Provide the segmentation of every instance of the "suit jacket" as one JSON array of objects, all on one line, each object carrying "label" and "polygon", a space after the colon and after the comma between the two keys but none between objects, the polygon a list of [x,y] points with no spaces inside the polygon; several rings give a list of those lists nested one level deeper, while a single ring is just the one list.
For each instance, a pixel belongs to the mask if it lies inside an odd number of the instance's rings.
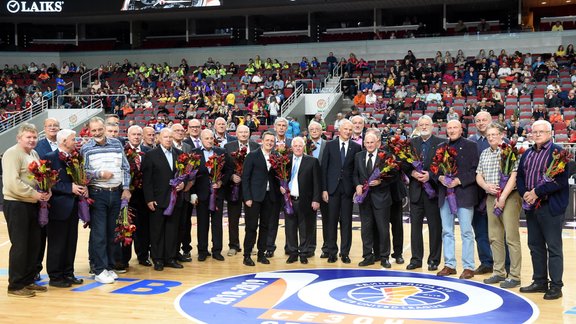
[{"label": "suit jacket", "polygon": [[[206,166],[206,162],[202,148],[196,148],[192,152],[201,155],[201,160],[193,187],[192,192],[197,194],[200,200],[208,200],[210,196],[210,174]],[[226,188],[232,174],[233,168],[231,159],[224,149],[214,146],[212,149],[215,154],[224,155],[224,165],[222,171],[222,183],[221,187],[217,192],[217,197],[223,199],[224,199]]]},{"label": "suit jacket", "polygon": [[[226,144],[231,142],[239,140],[237,138],[237,137],[230,135],[227,133],[225,133],[226,143]],[[222,145],[218,145],[222,148],[224,147]]]},{"label": "suit jacket", "polygon": [[182,140],[181,146],[182,144],[182,149],[180,150],[184,153],[189,153],[194,149],[193,145],[191,145],[183,141]]},{"label": "suit jacket", "polygon": [[[368,193],[373,209],[380,209],[388,207],[392,204],[393,199],[391,189],[391,185],[395,182],[399,182],[398,173],[394,173],[391,177],[382,180],[379,186],[371,186]],[[360,185],[364,185],[370,176],[366,167],[367,161],[367,151],[365,150],[356,153],[354,160],[355,166],[353,175],[354,187]],[[376,156],[374,167],[375,169],[378,165],[380,161],[378,156]]]},{"label": "suit jacket", "polygon": [[[312,207],[311,206],[312,202],[321,202],[320,169],[320,165],[317,159],[312,156],[302,155],[297,175],[300,206],[300,212],[305,213],[312,211]],[[289,167],[291,171],[292,166],[292,162],[290,162]]]},{"label": "suit jacket", "polygon": [[322,161],[323,153],[325,149],[327,142],[327,140],[323,138],[321,138],[320,141],[321,141],[320,148],[318,156],[318,160],[321,165],[322,163]]},{"label": "suit jacket", "polygon": [[[411,140],[411,145],[415,153],[422,158],[423,166],[424,171],[430,171],[430,165],[437,149],[441,144],[446,142],[446,139],[433,135],[428,139],[429,145],[429,149],[426,156],[422,156],[422,145],[423,141],[421,137],[417,137]],[[409,191],[409,200],[416,203],[420,198],[421,194],[426,194],[421,183],[411,176],[411,173],[414,169],[413,165],[408,163],[403,163],[402,166],[404,172],[410,178]],[[429,182],[437,191],[438,187],[436,182],[432,180],[432,175],[430,172],[431,179]]]},{"label": "suit jacket", "polygon": [[[236,141],[230,142],[225,144],[224,148],[226,152],[230,157],[232,153],[238,151],[239,147],[239,142],[237,139]],[[232,195],[232,189],[234,184],[233,181],[229,181],[226,192],[226,199],[230,202],[232,198],[231,193]],[[259,144],[249,139],[248,143],[249,149],[249,153],[259,148]],[[232,174],[234,174],[235,169],[234,171],[235,166],[236,165],[232,164]],[[239,197],[242,197],[242,188],[240,185],[240,192]],[[231,159],[231,163],[234,163],[232,159],[232,157]]]},{"label": "suit jacket", "polygon": [[[455,148],[457,152],[456,163],[458,170],[456,176],[461,182],[462,184],[455,187],[455,192],[457,199],[457,204],[459,208],[464,207],[468,208],[473,207],[478,203],[478,187],[476,183],[476,170],[479,160],[478,149],[477,151],[476,143],[462,137],[454,142],[450,142],[447,144]],[[439,201],[439,207],[443,206],[446,195],[446,187],[439,183],[438,197]],[[438,175],[433,178],[438,182]]]},{"label": "suit jacket", "polygon": [[58,181],[52,188],[52,196],[49,201],[50,208],[49,209],[49,219],[60,220],[65,220],[69,218],[74,210],[78,201],[78,197],[72,192],[72,186],[73,182],[71,176],[67,174],[66,165],[60,160],[59,155],[60,151],[57,148],[55,151],[51,151],[45,155],[45,159],[51,162],[52,169],[58,170]]},{"label": "suit jacket", "polygon": [[261,202],[265,199],[267,185],[269,182],[270,197],[271,201],[276,201],[280,200],[279,182],[272,167],[268,171],[266,162],[261,147],[247,154],[246,159],[245,159],[241,182],[242,186],[242,192],[244,201],[252,200],[257,202]]},{"label": "suit jacket", "polygon": [[344,164],[342,164],[340,156],[340,148],[339,139],[337,138],[326,144],[322,157],[322,191],[328,191],[329,194],[334,194],[339,186],[342,185],[346,194],[352,196],[354,192],[354,184],[352,178],[353,176],[355,155],[362,150],[360,145],[350,140],[349,142]]},{"label": "suit jacket", "polygon": [[41,159],[45,159],[47,154],[53,151],[52,150],[52,149],[47,138],[43,138],[42,140],[38,141],[37,145],[36,145],[35,149]]},{"label": "suit jacket", "polygon": [[[157,205],[156,208],[167,208],[170,200],[171,187],[169,181],[174,178],[176,171],[175,166],[172,171],[161,146],[159,146],[146,153],[146,157],[142,160],[143,186],[144,199],[146,203],[153,201],[156,201]],[[182,152],[176,148],[172,148],[173,167],[174,166],[178,157]]]},{"label": "suit jacket", "polygon": [[[194,141],[190,138],[192,137],[188,136],[182,141],[185,143],[191,146],[192,149],[197,148],[194,143]],[[200,140],[200,138],[197,139]]]}]

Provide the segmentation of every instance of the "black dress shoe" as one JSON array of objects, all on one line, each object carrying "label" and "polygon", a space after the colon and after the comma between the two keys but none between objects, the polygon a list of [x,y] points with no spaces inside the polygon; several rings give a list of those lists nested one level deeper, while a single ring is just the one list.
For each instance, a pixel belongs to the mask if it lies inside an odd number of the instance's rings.
[{"label": "black dress shoe", "polygon": [[191,258],[192,257],[190,252],[186,252],[188,253],[182,253],[182,256],[186,258]]},{"label": "black dress shoe", "polygon": [[480,275],[490,273],[494,272],[493,271],[493,267],[491,266],[483,265],[481,264],[475,271],[474,269],[474,274],[476,275]]},{"label": "black dress shoe", "polygon": [[320,258],[329,258],[329,254],[325,252],[322,252],[320,256]]},{"label": "black dress shoe", "polygon": [[391,265],[388,259],[382,259],[381,262],[381,266],[385,268],[391,268]]},{"label": "black dress shoe", "polygon": [[79,278],[77,278],[74,276],[67,276],[69,277],[65,277],[65,281],[66,281],[73,285],[80,285],[84,283],[84,280]]},{"label": "black dress shoe", "polygon": [[543,298],[546,300],[553,300],[561,298],[563,295],[560,287],[549,287],[551,288],[547,290]]},{"label": "black dress shoe", "polygon": [[244,265],[249,266],[255,266],[255,264],[253,260],[248,256],[249,257],[244,257],[243,262]]},{"label": "black dress shoe", "polygon": [[219,253],[213,253],[212,256],[212,258],[218,261],[223,261],[225,260],[223,256]]},{"label": "black dress shoe", "polygon": [[163,271],[164,269],[164,264],[161,262],[158,262],[154,263],[154,270],[157,271]]},{"label": "black dress shoe", "polygon": [[341,258],[342,262],[346,264],[350,264],[351,262],[351,260],[348,255],[343,255]]},{"label": "black dress shoe", "polygon": [[331,255],[330,257],[329,255],[327,262],[330,263],[335,263],[337,261],[337,257],[335,255]]},{"label": "black dress shoe", "polygon": [[300,263],[303,264],[308,264],[308,261],[307,256],[300,256]]},{"label": "black dress shoe", "polygon": [[432,263],[428,265],[428,271],[434,271],[438,270],[438,266],[439,265]]},{"label": "black dress shoe", "polygon": [[49,286],[59,288],[68,288],[72,286],[73,285],[69,282],[65,280],[50,280],[49,282]]},{"label": "black dress shoe", "polygon": [[274,251],[266,251],[265,253],[265,257],[268,258],[272,258],[274,255]]},{"label": "black dress shoe", "polygon": [[408,270],[413,270],[419,268],[423,267],[422,266],[421,264],[409,263],[406,268]]},{"label": "black dress shoe", "polygon": [[175,268],[176,269],[180,269],[184,268],[183,265],[179,264],[177,261],[173,260],[172,261],[165,263],[165,267]]},{"label": "black dress shoe", "polygon": [[139,264],[143,266],[148,267],[152,266],[152,263],[148,260],[141,260],[140,259]]},{"label": "black dress shoe", "polygon": [[270,264],[270,262],[267,258],[266,256],[261,256],[257,257],[257,262],[264,264]]},{"label": "black dress shoe", "polygon": [[288,259],[286,261],[287,264],[291,264],[297,261],[298,260],[298,256],[296,255],[290,255]]},{"label": "black dress shoe", "polygon": [[546,284],[539,284],[535,282],[534,282],[528,286],[524,287],[522,287],[518,290],[522,293],[544,293],[548,291],[548,285]]},{"label": "black dress shoe", "polygon": [[201,261],[202,262],[206,260],[208,256],[208,254],[204,253],[199,253],[198,257],[198,261]]},{"label": "black dress shoe", "polygon": [[358,265],[361,267],[372,265],[374,264],[374,257],[367,257],[363,259]]},{"label": "black dress shoe", "polygon": [[396,264],[404,264],[405,260],[404,261],[403,257],[399,256],[401,257],[396,257],[395,260]]},{"label": "black dress shoe", "polygon": [[177,259],[180,262],[191,262],[192,260],[192,258],[191,257],[180,254],[178,254]]}]

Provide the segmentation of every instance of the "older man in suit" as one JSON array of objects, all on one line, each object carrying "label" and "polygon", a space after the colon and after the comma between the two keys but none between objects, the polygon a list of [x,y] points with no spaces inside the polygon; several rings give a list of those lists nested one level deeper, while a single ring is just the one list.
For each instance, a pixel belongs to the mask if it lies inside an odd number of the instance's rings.
[{"label": "older man in suit", "polygon": [[265,254],[268,232],[268,223],[276,207],[280,202],[279,182],[275,175],[275,171],[271,167],[269,159],[275,145],[275,137],[274,133],[268,131],[263,133],[262,140],[262,146],[254,151],[248,154],[246,158],[241,179],[243,195],[246,208],[245,223],[246,221],[246,233],[244,241],[244,265],[251,266],[255,265],[250,256],[255,243],[257,242],[258,256],[257,261],[263,264],[268,264],[270,263]]},{"label": "older man in suit", "polygon": [[411,258],[409,263],[405,269],[412,270],[422,267],[424,252],[423,236],[422,231],[424,218],[427,219],[428,228],[429,252],[427,261],[428,267],[428,271],[437,271],[442,251],[442,223],[438,207],[438,201],[437,196],[430,198],[423,187],[424,183],[428,182],[437,193],[437,185],[432,179],[429,168],[433,157],[439,145],[445,142],[445,139],[439,138],[432,134],[433,122],[429,116],[425,115],[418,119],[418,129],[421,136],[414,138],[411,142],[411,146],[416,155],[420,156],[422,160],[423,168],[422,172],[417,171],[411,164],[403,163],[403,169],[406,174],[410,176],[409,193],[410,204],[411,242]]},{"label": "older man in suit", "polygon": [[[295,137],[292,141],[293,156],[290,164],[291,172],[289,184],[289,188],[294,212],[292,215],[286,215],[285,223],[286,247],[289,257],[286,262],[289,264],[296,262],[299,256],[301,264],[308,264],[307,256],[310,238],[310,231],[307,227],[311,223],[310,219],[316,220],[316,212],[320,206],[321,197],[320,188],[320,167],[317,159],[308,155],[304,155],[305,140],[301,137]],[[281,194],[285,194],[285,189],[280,187]]]},{"label": "older man in suit", "polygon": [[[315,144],[315,149],[309,154],[318,159],[320,164],[322,163],[322,157],[327,141],[322,137],[323,133],[323,128],[321,124],[313,120],[308,124],[308,131],[310,139]],[[309,241],[308,239],[307,257],[311,257],[314,256],[317,244],[317,218],[315,217],[309,219],[309,224],[307,224],[308,233]],[[321,199],[320,202],[320,211],[322,216],[328,216],[328,204]],[[324,231],[328,229],[327,222],[328,217],[322,217],[322,225],[323,237],[324,235]],[[321,258],[327,258],[328,256],[326,248],[323,244],[322,249]]]},{"label": "older man in suit", "polygon": [[[208,233],[211,225],[212,241],[212,247],[211,254],[213,259],[223,262],[224,258],[221,253],[223,237],[222,220],[223,202],[225,194],[225,188],[230,178],[232,171],[230,158],[222,148],[214,146],[214,136],[211,130],[205,129],[201,133],[202,148],[197,148],[192,151],[200,155],[201,161],[192,191],[192,192],[198,196],[192,199],[197,199],[197,217],[198,261],[205,261],[208,255]],[[222,178],[213,184],[210,172],[213,170],[208,168],[207,163],[213,155],[224,156],[224,163],[222,170]],[[211,188],[217,190],[216,203],[216,210],[212,211],[209,208],[210,204]]]},{"label": "older man in suit", "polygon": [[182,141],[192,146],[192,148],[197,148],[201,147],[200,135],[201,129],[202,131],[201,122],[197,119],[192,119],[188,121],[188,136]]},{"label": "older man in suit", "polygon": [[[229,247],[228,256],[234,256],[237,252],[241,252],[239,237],[239,221],[241,214],[243,205],[241,187],[241,174],[232,174],[230,182],[226,189],[226,195],[228,215]],[[224,147],[226,152],[229,156],[233,153],[238,151],[245,147],[249,153],[255,150],[259,147],[259,144],[249,139],[250,135],[250,131],[248,127],[244,125],[239,125],[237,128],[236,133],[238,140],[227,143]],[[240,186],[239,194],[237,200],[234,200],[232,196],[232,192],[234,185]]]},{"label": "older man in suit", "polygon": [[[177,262],[178,240],[179,213],[173,213],[170,215],[164,215],[165,210],[169,205],[171,188],[169,181],[174,178],[176,172],[175,165],[178,157],[182,152],[173,148],[172,130],[168,128],[163,128],[160,132],[159,137],[160,145],[147,153],[142,165],[143,175],[143,188],[144,198],[150,213],[150,222],[151,256],[154,263],[154,269],[161,272],[165,267],[178,268],[183,268],[183,266]],[[183,182],[176,187],[177,191],[181,191],[185,187]],[[179,194],[176,204],[183,199]]]},{"label": "older man in suit", "polygon": [[59,180],[52,189],[52,196],[49,202],[50,206],[49,213],[49,223],[47,229],[48,244],[47,261],[47,271],[50,279],[49,285],[54,287],[63,288],[69,287],[73,284],[81,284],[84,280],[74,277],[74,264],[78,235],[78,196],[87,196],[88,192],[85,186],[73,183],[71,176],[67,174],[66,166],[60,159],[59,154],[69,156],[75,149],[75,131],[68,129],[63,129],[58,132],[57,136],[58,148],[54,151],[47,154],[46,158],[51,164],[52,168],[59,171]]},{"label": "older man in suit", "polygon": [[340,222],[341,242],[341,246],[340,251],[342,260],[345,264],[351,262],[349,255],[352,239],[352,209],[353,205],[352,198],[354,191],[354,184],[352,178],[354,167],[354,156],[361,151],[361,146],[349,139],[352,132],[352,122],[345,120],[340,123],[339,137],[327,143],[322,158],[322,179],[323,199],[328,205],[328,228],[324,239],[326,243],[329,263],[334,263],[337,259],[338,250],[337,241],[338,225]]},{"label": "older man in suit", "polygon": [[[456,274],[456,266],[454,224],[455,216],[459,220],[462,243],[462,261],[464,269],[459,279],[471,279],[474,275],[474,235],[472,227],[472,219],[475,206],[478,200],[478,195],[476,181],[476,170],[479,158],[475,143],[462,137],[462,124],[455,119],[447,123],[447,134],[450,141],[445,145],[455,149],[457,153],[456,159],[457,173],[451,182],[445,175],[439,174],[437,178],[439,185],[438,199],[442,224],[442,233],[444,252],[444,268],[436,274],[440,276],[446,276]],[[457,204],[457,212],[453,215],[447,199],[447,188],[454,188]]]},{"label": "older man in suit", "polygon": [[[378,256],[381,260],[381,266],[385,268],[392,267],[389,261],[390,251],[390,234],[389,229],[392,200],[391,189],[390,185],[395,181],[398,181],[397,173],[391,175],[387,180],[379,179],[368,181],[369,191],[363,202],[359,204],[360,210],[363,259],[358,266],[366,266],[374,264],[376,258],[373,254],[374,244],[374,233],[377,232],[379,248],[375,250],[379,252]],[[353,177],[356,195],[361,195],[363,190],[363,185],[367,182],[374,170],[381,162],[380,157],[378,156],[380,144],[380,133],[376,130],[368,130],[363,139],[365,150],[356,153]]]},{"label": "older man in suit", "polygon": [[237,140],[237,138],[227,133],[227,123],[225,119],[221,117],[218,117],[214,122],[214,137],[216,141],[217,141],[220,148],[224,148],[225,144]]}]

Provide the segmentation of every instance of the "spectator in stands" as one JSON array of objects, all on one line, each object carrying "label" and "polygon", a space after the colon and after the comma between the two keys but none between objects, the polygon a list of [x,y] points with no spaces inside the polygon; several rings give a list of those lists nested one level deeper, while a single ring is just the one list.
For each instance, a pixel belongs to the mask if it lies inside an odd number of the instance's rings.
[{"label": "spectator in stands", "polygon": [[504,79],[507,81],[513,81],[508,79],[508,77],[512,75],[512,71],[511,69],[506,62],[502,62],[499,69],[498,70],[497,74],[498,78],[503,79]]},{"label": "spectator in stands", "polygon": [[489,78],[486,81],[486,86],[488,86],[490,88],[499,88],[500,86],[500,80],[496,78],[496,74],[495,73],[491,73]]},{"label": "spectator in stands", "polygon": [[548,120],[548,114],[544,107],[544,105],[536,105],[536,106],[533,112],[532,117],[535,121],[542,119],[544,120]]},{"label": "spectator in stands", "polygon": [[556,21],[555,25],[552,26],[551,31],[556,32],[562,32],[564,29],[562,24],[561,21]]},{"label": "spectator in stands", "polygon": [[250,82],[253,84],[257,84],[257,85],[263,82],[264,80],[264,79],[261,72],[259,71],[255,74],[253,75]]},{"label": "spectator in stands", "polygon": [[570,107],[576,107],[576,98],[575,91],[576,90],[573,89],[569,90],[567,95],[566,98],[563,99],[563,106],[567,108]]},{"label": "spectator in stands", "polygon": [[554,127],[554,124],[559,123],[563,123],[564,121],[563,116],[560,110],[560,107],[554,107],[554,109],[550,115],[549,116],[549,121]]},{"label": "spectator in stands", "polygon": [[442,97],[440,93],[438,93],[436,88],[434,86],[431,90],[431,91],[426,97],[426,104],[435,103],[439,103],[441,100],[442,102]]},{"label": "spectator in stands", "polygon": [[432,116],[432,119],[434,123],[439,124],[437,123],[442,123],[447,121],[447,114],[444,110],[442,106],[438,106],[437,109]]},{"label": "spectator in stands", "polygon": [[464,93],[467,98],[473,98],[477,96],[476,86],[474,84],[473,80],[469,80],[464,88]]},{"label": "spectator in stands", "polygon": [[[336,116],[336,120],[334,122],[334,128],[337,132],[339,128],[341,123],[344,118],[343,114],[339,112]],[[354,106],[353,108],[355,108]]]},{"label": "spectator in stands", "polygon": [[467,84],[471,81],[475,84],[477,82],[478,78],[478,74],[475,70],[474,66],[470,66],[468,70],[462,77],[463,82]]},{"label": "spectator in stands", "polygon": [[358,91],[358,92],[355,97],[354,96],[353,102],[355,106],[365,106],[366,104],[366,90],[362,90],[364,91]]},{"label": "spectator in stands", "polygon": [[562,105],[561,99],[559,98],[553,89],[548,89],[546,94],[544,98],[544,103],[547,108],[549,108],[558,107]]},{"label": "spectator in stands", "polygon": [[273,89],[278,90],[283,90],[284,88],[284,82],[281,78],[280,74],[277,74],[273,83]]},{"label": "spectator in stands", "polygon": [[345,72],[343,78],[344,80],[341,81],[341,85],[342,91],[345,95],[352,99],[356,94],[356,84],[354,80],[353,80],[348,72]]},{"label": "spectator in stands", "polygon": [[483,18],[482,18],[477,26],[477,31],[480,32],[486,32],[490,31],[490,26],[488,22]]},{"label": "spectator in stands", "polygon": [[361,72],[361,76],[363,76],[364,72],[369,71],[371,67],[370,66],[363,58],[360,58],[355,68],[356,70]]},{"label": "spectator in stands", "polygon": [[530,78],[525,78],[520,90],[520,94],[523,95],[528,95],[532,96],[535,88],[535,87],[534,83],[533,85]]},{"label": "spectator in stands", "polygon": [[462,20],[458,20],[457,24],[454,26],[454,30],[455,34],[463,34],[468,32],[468,28],[464,23]]},{"label": "spectator in stands", "polygon": [[507,129],[507,136],[508,138],[512,138],[515,134],[516,135],[520,137],[524,137],[526,136],[526,132],[523,127],[520,126],[520,122],[517,120],[516,120],[511,127]]},{"label": "spectator in stands", "polygon": [[404,58],[404,61],[409,60],[411,64],[416,64],[416,58],[412,51],[413,50],[408,50],[407,53]]},{"label": "spectator in stands", "polygon": [[446,114],[446,119],[447,121],[456,120],[460,120],[460,117],[456,111],[455,113],[454,107],[450,107],[447,116]]},{"label": "spectator in stands", "polygon": [[368,90],[373,88],[373,84],[368,76],[364,81],[360,83],[360,91]]}]

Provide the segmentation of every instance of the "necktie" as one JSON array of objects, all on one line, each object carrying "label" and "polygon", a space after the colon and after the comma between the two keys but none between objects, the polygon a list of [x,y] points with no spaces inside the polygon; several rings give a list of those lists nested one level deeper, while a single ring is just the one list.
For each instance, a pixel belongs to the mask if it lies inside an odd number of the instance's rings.
[{"label": "necktie", "polygon": [[291,188],[294,180],[295,178],[296,180],[299,163],[299,157],[294,157],[294,162],[292,168],[291,175],[291,179],[289,184],[289,188]]},{"label": "necktie", "polygon": [[346,143],[342,142],[341,150],[340,151],[340,155],[342,164],[344,164],[345,156],[346,155],[345,152],[345,144]]},{"label": "necktie", "polygon": [[195,148],[199,148],[200,146],[199,140],[198,139],[194,139]]},{"label": "necktie", "polygon": [[373,165],[372,157],[373,159],[373,153],[369,153],[368,158],[368,160],[366,168],[368,172],[369,176],[372,173]]},{"label": "necktie", "polygon": [[422,158],[425,159],[426,159],[428,150],[428,146],[429,146],[427,141],[426,141],[422,143]]}]

